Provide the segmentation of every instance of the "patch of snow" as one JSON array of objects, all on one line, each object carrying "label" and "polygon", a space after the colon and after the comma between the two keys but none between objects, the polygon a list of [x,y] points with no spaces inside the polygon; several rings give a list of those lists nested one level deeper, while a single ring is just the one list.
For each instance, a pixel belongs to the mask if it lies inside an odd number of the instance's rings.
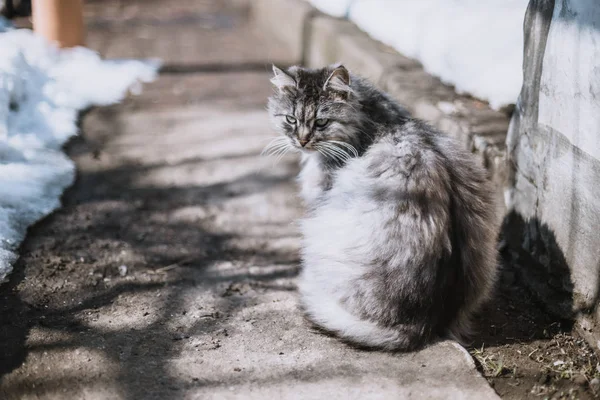
[{"label": "patch of snow", "polygon": [[323,12],[336,17],[344,17],[349,9],[351,5],[355,0],[309,0],[314,6]]},{"label": "patch of snow", "polygon": [[159,65],[156,61],[115,60],[103,62],[97,53],[85,48],[59,49],[27,30],[12,29],[5,19],[0,18],[0,120],[0,282],[5,280],[18,256],[17,250],[26,233],[28,227],[60,206],[60,195],[74,180],[74,163],[61,152],[62,145],[71,137],[77,134],[77,120],[79,111],[93,105],[106,105],[118,102],[133,88],[141,82],[149,82],[155,78]]},{"label": "patch of snow", "polygon": [[523,22],[528,0],[353,0],[308,0],[316,7],[334,16],[344,16],[349,8],[349,18],[374,38],[393,47],[406,56],[419,60],[428,72],[441,78],[444,82],[455,85],[457,91],[467,93],[489,102],[492,108],[498,109],[505,105],[515,103],[521,89],[523,46]]}]

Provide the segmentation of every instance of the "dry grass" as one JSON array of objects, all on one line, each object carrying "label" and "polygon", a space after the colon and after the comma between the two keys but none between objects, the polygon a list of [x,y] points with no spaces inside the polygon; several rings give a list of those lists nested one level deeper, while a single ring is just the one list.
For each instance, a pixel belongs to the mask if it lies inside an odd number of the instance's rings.
[{"label": "dry grass", "polygon": [[587,399],[600,397],[600,362],[597,355],[585,340],[569,333],[557,333],[549,336],[547,340],[539,340],[529,343],[515,343],[507,345],[492,347],[482,347],[471,350],[471,354],[477,362],[483,375],[493,384],[502,379],[507,385],[517,388],[525,389],[528,398],[553,399]]}]

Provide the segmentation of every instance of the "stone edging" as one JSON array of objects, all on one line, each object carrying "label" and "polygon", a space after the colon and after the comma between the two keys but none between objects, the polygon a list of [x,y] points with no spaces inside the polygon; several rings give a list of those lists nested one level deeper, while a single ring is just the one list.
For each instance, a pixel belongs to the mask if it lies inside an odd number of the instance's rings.
[{"label": "stone edging", "polygon": [[492,110],[486,103],[465,95],[457,94],[452,87],[425,72],[421,64],[374,40],[351,22],[323,14],[303,0],[254,0],[252,4],[253,21],[262,29],[279,38],[289,48],[299,63],[311,67],[319,67],[340,61],[351,70],[375,82],[407,108],[414,116],[428,122],[456,138],[468,149],[478,156],[489,172],[490,177],[495,184],[500,218],[505,215],[504,194],[507,178],[506,149],[505,142],[509,121],[507,113]]}]

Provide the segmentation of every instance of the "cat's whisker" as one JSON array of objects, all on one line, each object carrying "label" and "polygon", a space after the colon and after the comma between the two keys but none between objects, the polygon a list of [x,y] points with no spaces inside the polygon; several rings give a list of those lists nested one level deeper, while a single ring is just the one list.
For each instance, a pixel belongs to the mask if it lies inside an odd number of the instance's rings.
[{"label": "cat's whisker", "polygon": [[323,151],[324,156],[342,164],[348,159],[348,155],[347,154],[342,152],[338,149],[333,146],[333,145],[322,142],[320,144]]},{"label": "cat's whisker", "polygon": [[273,157],[277,157],[281,154],[286,152],[288,148],[287,146],[283,146],[270,153],[269,156]]},{"label": "cat's whisker", "polygon": [[265,147],[261,153],[261,157],[263,155],[267,155],[267,156],[271,155],[278,150],[285,147],[290,146],[288,139],[284,137],[285,138],[279,139],[280,138],[274,139],[268,144]]},{"label": "cat's whisker", "polygon": [[333,144],[328,142],[322,142],[322,145],[329,150],[331,154],[336,154],[338,159],[343,162],[350,158],[349,154]]},{"label": "cat's whisker", "polygon": [[286,148],[282,146],[280,147],[274,148],[269,151],[269,152],[265,154],[265,156],[270,157],[272,157],[277,155]]},{"label": "cat's whisker", "polygon": [[327,152],[320,146],[316,145],[314,146],[313,146],[320,154],[327,158],[328,156]]},{"label": "cat's whisker", "polygon": [[299,151],[297,148],[291,145],[287,146],[284,151],[279,155],[275,161],[275,164],[279,163],[288,153],[295,153]]},{"label": "cat's whisker", "polygon": [[288,144],[286,143],[276,143],[267,148],[263,151],[263,154],[268,155],[269,155],[278,150],[284,148],[288,146]]},{"label": "cat's whisker", "polygon": [[265,149],[267,149],[272,146],[279,143],[284,143],[288,140],[287,137],[281,136],[276,136],[278,137],[267,138],[263,140],[270,140],[269,143],[266,144]]},{"label": "cat's whisker", "polygon": [[329,150],[330,154],[334,155],[335,158],[342,163],[346,161],[349,158],[347,154],[343,152],[338,149],[334,148],[334,147],[330,145],[326,147]]},{"label": "cat's whisker", "polygon": [[276,158],[273,162],[273,166],[280,162],[284,156],[290,152],[296,152],[297,150],[287,139],[285,142],[277,146],[275,146],[272,150],[267,153],[267,155]]},{"label": "cat's whisker", "polygon": [[328,142],[333,144],[338,145],[347,149],[354,157],[358,157],[358,152],[355,147],[345,142],[333,140],[329,140]]},{"label": "cat's whisker", "polygon": [[358,151],[353,145],[343,142],[338,143],[344,147],[348,148],[354,157],[358,157],[359,155]]},{"label": "cat's whisker", "polygon": [[[274,159],[271,165],[272,169],[280,160],[280,156],[282,156],[286,153],[292,149],[295,150],[295,148],[288,143],[284,143],[264,150],[261,154],[261,156],[269,157]],[[262,170],[266,165],[260,168]]]},{"label": "cat's whisker", "polygon": [[327,157],[327,153],[324,151],[323,147],[318,144],[315,143],[313,146],[314,149],[318,152],[325,157]]},{"label": "cat's whisker", "polygon": [[278,164],[283,158],[290,150],[291,147],[288,147],[278,156],[274,163],[274,165]]}]

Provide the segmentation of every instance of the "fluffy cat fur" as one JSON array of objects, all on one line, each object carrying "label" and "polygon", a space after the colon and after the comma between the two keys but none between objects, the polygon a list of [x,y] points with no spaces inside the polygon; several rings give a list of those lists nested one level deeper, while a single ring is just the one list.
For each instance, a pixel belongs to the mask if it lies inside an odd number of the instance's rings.
[{"label": "fluffy cat fur", "polygon": [[491,186],[482,167],[452,139],[423,122],[413,118],[390,97],[359,77],[352,75],[341,64],[321,69],[290,68],[286,71],[274,67],[275,94],[269,99],[268,109],[275,127],[282,134],[266,150],[280,154],[292,149],[302,153],[302,167],[299,180],[307,211],[301,222],[303,266],[299,286],[302,305],[309,319],[322,328],[355,345],[390,350],[412,350],[420,347],[437,337],[449,335],[460,340],[468,334],[472,315],[490,294],[497,273],[496,246],[497,225]]}]

